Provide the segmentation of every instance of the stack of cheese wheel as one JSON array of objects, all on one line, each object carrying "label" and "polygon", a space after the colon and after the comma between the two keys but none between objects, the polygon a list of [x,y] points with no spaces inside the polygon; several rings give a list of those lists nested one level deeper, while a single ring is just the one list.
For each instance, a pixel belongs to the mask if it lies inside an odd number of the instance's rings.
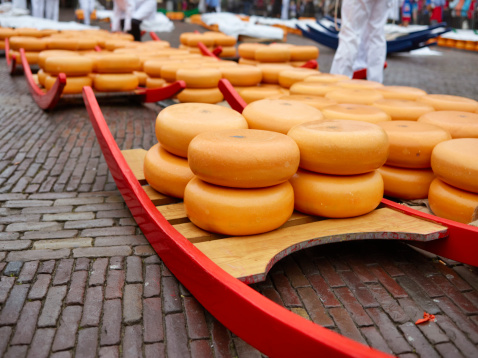
[{"label": "stack of cheese wheel", "polygon": [[144,165],[144,177],[152,188],[166,195],[180,198],[184,198],[184,189],[193,175],[189,167],[187,158],[189,144],[194,137],[201,133],[210,131],[230,129],[247,129],[247,122],[241,114],[229,108],[203,103],[181,103],[167,107],[160,112],[156,120],[155,131],[159,143],[153,146],[146,155]]},{"label": "stack of cheese wheel", "polygon": [[432,124],[440,127],[446,130],[451,134],[452,138],[478,138],[478,113],[474,113],[457,111],[435,111],[421,116],[418,120],[419,122]]},{"label": "stack of cheese wheel", "polygon": [[438,144],[451,138],[450,134],[446,131],[439,127],[425,123],[410,121],[391,121],[387,122],[379,122],[378,125],[383,128],[389,137],[390,149],[386,164],[379,171],[383,178],[385,187],[385,195],[392,197],[406,200],[421,199],[427,198],[430,185],[435,176],[430,168],[431,166],[430,162],[433,149]]},{"label": "stack of cheese wheel", "polygon": [[296,95],[308,95],[319,96],[323,97],[329,92],[337,89],[336,84],[343,81],[348,81],[349,79],[347,76],[321,73],[316,73],[308,76],[304,76],[301,80],[297,81],[290,86],[290,93]]},{"label": "stack of cheese wheel", "polygon": [[434,112],[435,110],[432,106],[425,103],[413,100],[403,99],[394,99],[391,98],[387,99],[381,99],[374,102],[372,105],[382,110],[391,116],[392,120],[400,120],[417,121],[419,117],[427,113]]},{"label": "stack of cheese wheel", "polygon": [[239,63],[255,65],[263,63],[277,63],[288,64],[294,67],[299,67],[306,63],[307,61],[317,59],[319,55],[319,51],[317,47],[313,46],[298,46],[290,44],[274,44],[268,45],[257,43],[243,43],[238,46],[239,59]]},{"label": "stack of cheese wheel", "polygon": [[288,220],[294,209],[294,196],[292,187],[288,180],[297,170],[300,156],[297,144],[289,137],[283,134],[267,131],[248,129],[227,130],[200,133],[191,141],[188,151],[188,159],[191,170],[196,176],[186,186],[184,196],[184,206],[189,219],[196,225],[205,230],[227,235],[251,235],[258,234],[276,229]]},{"label": "stack of cheese wheel", "polygon": [[334,218],[354,217],[368,213],[376,208],[383,197],[383,181],[377,169],[383,165],[387,158],[388,150],[388,138],[384,130],[375,124],[365,122],[344,120],[324,120],[304,123],[292,128],[287,134],[298,143],[300,151],[300,168],[290,181],[294,189],[295,203],[296,210],[309,214]]},{"label": "stack of cheese wheel", "polygon": [[58,50],[46,50],[40,52],[38,56],[38,65],[40,68],[37,73],[39,84],[45,88],[45,81],[48,76],[52,75],[46,71],[45,66],[46,59],[49,57],[62,56],[79,56],[76,51]]},{"label": "stack of cheese wheel", "polygon": [[318,96],[307,95],[285,94],[281,94],[273,97],[268,97],[268,99],[273,99],[289,101],[297,101],[311,106],[317,109],[322,110],[328,107],[338,104],[333,100]]},{"label": "stack of cheese wheel", "polygon": [[11,37],[16,35],[16,31],[17,30],[6,27],[0,27],[0,49],[4,50],[5,48],[5,39],[9,39]]},{"label": "stack of cheese wheel", "polygon": [[225,58],[233,58],[237,57],[237,51],[236,47],[237,41],[235,37],[226,35],[221,32],[210,31],[203,34],[214,39],[213,48],[221,47],[221,51],[218,57]]},{"label": "stack of cheese wheel", "polygon": [[223,101],[223,96],[221,92],[217,87],[220,79],[222,78],[221,70],[216,68],[201,68],[198,70],[198,66],[193,64],[191,67],[177,69],[176,79],[185,81],[187,87],[176,96],[180,102],[186,102],[207,103],[214,104]]},{"label": "stack of cheese wheel", "polygon": [[463,223],[469,223],[478,219],[478,163],[477,159],[478,149],[478,138],[459,138],[440,143],[434,148],[431,158],[431,166],[437,178],[431,183],[428,199],[430,208],[435,215]]},{"label": "stack of cheese wheel", "polygon": [[201,54],[198,44],[201,42],[211,51],[220,46],[222,50],[218,57],[227,58],[231,58],[236,57],[237,53],[236,46],[237,41],[234,37],[226,35],[221,32],[210,31],[200,34],[188,32],[180,34],[180,40],[181,44],[179,48],[188,50],[190,53]]},{"label": "stack of cheese wheel", "polygon": [[113,54],[97,57],[95,63],[95,70],[98,74],[94,78],[94,87],[96,91],[115,92],[124,92],[131,91],[137,88],[139,84],[138,77],[133,72],[141,69],[139,58],[135,55],[131,54]]},{"label": "stack of cheese wheel", "polygon": [[47,74],[48,74],[44,80],[44,86],[48,91],[56,81],[59,74],[63,73],[67,75],[66,85],[63,90],[64,95],[65,94],[81,93],[83,86],[92,86],[92,79],[89,75],[93,69],[93,59],[84,56],[72,55],[68,54],[64,55],[59,55],[46,57],[43,70]]},{"label": "stack of cheese wheel", "polygon": [[426,92],[420,89],[414,87],[400,86],[382,86],[377,89],[383,94],[384,99],[394,99],[413,100],[417,100],[421,97],[427,94]]},{"label": "stack of cheese wheel", "polygon": [[425,103],[432,106],[435,110],[440,111],[453,111],[474,112],[478,111],[478,101],[464,97],[450,95],[434,94],[429,94],[419,98],[418,101]]},{"label": "stack of cheese wheel", "polygon": [[322,113],[326,119],[339,119],[350,120],[363,121],[373,123],[381,122],[386,121],[390,121],[391,117],[387,113],[380,109],[372,106],[367,105],[353,104],[335,104],[322,109]]},{"label": "stack of cheese wheel", "polygon": [[19,49],[22,48],[25,50],[25,56],[27,60],[30,65],[34,64],[38,64],[38,56],[40,52],[46,49],[46,42],[42,39],[37,37],[23,36],[13,36],[9,38],[10,48],[11,48],[10,55],[15,55],[20,64],[20,60]]}]

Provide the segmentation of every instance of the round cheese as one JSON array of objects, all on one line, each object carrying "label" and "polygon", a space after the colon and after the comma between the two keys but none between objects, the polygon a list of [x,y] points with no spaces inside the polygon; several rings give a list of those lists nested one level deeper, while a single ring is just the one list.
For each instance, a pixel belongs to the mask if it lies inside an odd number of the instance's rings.
[{"label": "round cheese", "polygon": [[291,94],[303,95],[324,96],[328,93],[338,89],[334,85],[326,84],[318,82],[311,82],[301,81],[293,84],[290,88]]},{"label": "round cheese", "polygon": [[329,92],[325,94],[325,97],[335,100],[339,103],[346,103],[367,105],[371,105],[375,102],[384,98],[379,91],[375,89],[356,89],[344,88],[342,89],[338,89]]},{"label": "round cheese", "polygon": [[290,49],[284,46],[265,46],[263,47],[259,47],[255,49],[254,56],[254,60],[261,62],[285,62],[289,61],[291,56]]},{"label": "round cheese", "polygon": [[83,56],[76,56],[62,55],[60,56],[50,56],[46,58],[44,68],[45,72],[47,72],[53,75],[57,75],[60,73],[64,73],[68,76],[85,76],[92,72],[93,66],[93,59]]},{"label": "round cheese", "polygon": [[317,59],[319,55],[319,51],[318,47],[314,46],[292,46],[289,48],[290,54],[290,60],[293,61],[307,61],[313,59]]},{"label": "round cheese", "polygon": [[390,121],[391,117],[383,111],[375,107],[367,105],[353,104],[337,104],[335,105],[326,107],[322,111],[325,118],[330,119],[343,119],[350,120],[363,121],[372,123],[376,123],[386,121]]},{"label": "round cheese", "polygon": [[177,98],[180,102],[185,103],[190,103],[194,102],[196,103],[215,104],[221,102],[224,98],[221,92],[218,88],[186,88],[177,94]]},{"label": "round cheese", "polygon": [[344,75],[325,73],[321,73],[316,75],[308,77],[303,80],[306,82],[315,82],[325,84],[334,84],[341,81],[346,81],[350,79],[348,76]]},{"label": "round cheese", "polygon": [[419,98],[419,101],[427,104],[432,106],[438,111],[454,111],[475,112],[478,108],[478,101],[464,97],[449,95],[433,94],[429,94],[431,95],[426,95]]},{"label": "round cheese", "polygon": [[10,48],[18,51],[21,47],[26,51],[34,51],[38,52],[46,49],[46,42],[43,40],[36,37],[18,36],[13,36],[9,38]]},{"label": "round cheese", "polygon": [[449,132],[453,138],[478,138],[478,114],[474,113],[457,111],[435,111],[422,115],[418,120],[419,122],[426,123],[438,126]]},{"label": "round cheese", "polygon": [[303,81],[306,77],[318,74],[319,72],[313,69],[299,68],[293,68],[295,69],[281,71],[279,74],[279,83],[282,87],[289,88],[295,83]]},{"label": "round cheese", "polygon": [[381,92],[381,93],[385,99],[393,99],[412,100],[416,100],[423,96],[427,94],[426,92],[420,89],[414,87],[400,86],[384,86],[377,89]]},{"label": "round cheese", "polygon": [[186,88],[216,88],[221,77],[221,72],[219,69],[209,68],[202,68],[199,70],[196,68],[180,68],[176,73],[176,79],[186,81]]},{"label": "round cheese", "polygon": [[311,106],[320,110],[321,110],[327,107],[335,105],[336,103],[335,101],[322,97],[318,96],[306,95],[297,95],[293,94],[291,95],[278,95],[274,97],[269,97],[269,99],[276,99],[290,101],[298,101]]},{"label": "round cheese", "polygon": [[257,66],[262,72],[262,82],[267,83],[278,84],[279,82],[279,73],[284,70],[289,70],[294,68],[291,65],[287,64],[278,64],[270,63],[268,64],[258,64]]},{"label": "round cheese", "polygon": [[51,56],[79,56],[77,52],[65,50],[43,50],[45,51],[41,51],[38,55],[38,64],[40,68],[44,68],[46,59]]},{"label": "round cheese", "polygon": [[130,73],[141,70],[141,65],[138,56],[131,54],[112,54],[110,55],[102,56],[97,58],[96,63],[96,71],[99,73]]},{"label": "round cheese", "polygon": [[[81,93],[84,86],[92,86],[92,79],[87,76],[82,76],[80,77],[67,77],[65,86],[62,93],[65,94],[76,94]],[[48,90],[50,90],[56,81],[57,77],[49,75],[48,74],[44,80],[44,87]]]},{"label": "round cheese", "polygon": [[99,91],[110,92],[122,92],[133,91],[138,87],[139,83],[138,77],[133,74],[126,74],[98,74],[94,79],[94,89]]},{"label": "round cheese", "polygon": [[400,120],[417,121],[420,116],[427,113],[435,111],[433,107],[420,102],[410,100],[400,99],[382,99],[373,103],[373,107],[374,106],[382,110],[391,116],[392,120]]},{"label": "round cheese", "polygon": [[379,89],[383,87],[383,84],[373,81],[357,79],[347,79],[349,80],[340,81],[336,83],[337,86],[342,88],[355,89]]},{"label": "round cheese", "polygon": [[425,199],[428,197],[428,193],[431,182],[434,180],[435,176],[432,170],[428,169],[421,169],[399,168],[385,165],[378,169],[378,171],[382,176],[384,183],[384,195],[394,198],[405,200]]},{"label": "round cheese", "polygon": [[241,43],[238,47],[238,52],[240,57],[245,58],[243,59],[255,60],[255,52],[258,48],[262,48],[266,47],[266,45],[258,43]]},{"label": "round cheese", "polygon": [[235,66],[230,66],[221,68],[223,78],[227,79],[234,86],[254,86],[261,82],[262,78],[262,72],[260,68],[254,66],[239,65]]},{"label": "round cheese", "polygon": [[251,87],[243,88],[239,91],[240,95],[243,99],[248,104],[253,102],[271,97],[276,97],[274,96],[285,94],[280,88],[268,87],[258,86],[253,86]]},{"label": "round cheese", "polygon": [[147,88],[160,88],[165,86],[166,85],[167,85],[166,81],[164,79],[151,77],[147,77],[145,81],[145,84]]}]

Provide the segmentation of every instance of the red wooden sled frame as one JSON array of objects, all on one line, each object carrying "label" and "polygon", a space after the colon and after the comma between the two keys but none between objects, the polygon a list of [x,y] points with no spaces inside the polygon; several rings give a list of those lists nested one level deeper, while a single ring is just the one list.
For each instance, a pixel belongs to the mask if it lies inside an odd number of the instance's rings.
[{"label": "red wooden sled frame", "polygon": [[16,69],[17,63],[17,59],[15,55],[10,55],[10,49],[9,42],[9,38],[5,38],[5,55],[7,66],[8,66],[10,75],[13,75]]},{"label": "red wooden sled frame", "polygon": [[[91,87],[84,87],[83,92],[84,101],[101,148],[113,177],[127,205],[143,233],[165,264],[177,278],[209,312],[234,333],[265,354],[274,357],[306,357],[313,356],[336,357],[391,357],[386,354],[335,333],[301,317],[278,305],[221,269],[171,226],[167,220],[162,216],[148,197],[129,167],[107,125]],[[422,213],[384,199],[382,203],[405,214],[419,217],[448,227],[448,237],[426,243],[412,243],[427,250],[446,257],[474,265],[478,265],[477,251],[478,247],[478,229],[469,226]]]},{"label": "red wooden sled frame", "polygon": [[[57,105],[66,84],[67,76],[63,73],[59,74],[56,81],[50,90],[43,92],[34,81],[32,73],[23,49],[20,49],[20,55],[29,90],[34,100],[41,109],[48,110],[52,109]],[[177,81],[163,88],[147,89],[138,89],[133,92],[134,95],[138,96],[141,101],[145,103],[157,102],[171,97],[185,88],[186,86],[185,81]]]}]

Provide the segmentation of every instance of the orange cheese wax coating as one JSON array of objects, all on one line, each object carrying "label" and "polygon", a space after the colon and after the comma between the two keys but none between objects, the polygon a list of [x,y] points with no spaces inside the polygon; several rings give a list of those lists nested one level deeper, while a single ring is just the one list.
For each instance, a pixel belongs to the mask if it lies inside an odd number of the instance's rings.
[{"label": "orange cheese wax coating", "polygon": [[314,215],[333,218],[341,218],[352,217],[362,215],[372,211],[378,206],[383,196],[383,181],[381,175],[376,171],[371,172],[359,175],[343,176],[339,176],[320,174],[300,169],[297,172],[290,180],[294,190],[295,209],[304,213]]},{"label": "orange cheese wax coating", "polygon": [[38,52],[46,49],[46,42],[43,40],[35,37],[23,36],[13,36],[9,38],[10,48],[18,51],[21,47],[26,51],[34,51]]},{"label": "orange cheese wax coating", "polygon": [[294,127],[288,132],[288,136],[295,140],[300,150],[300,167],[314,172],[337,175],[352,175],[361,174],[375,170],[384,164],[387,159],[388,151],[388,138],[384,130],[375,124],[364,122],[344,120],[324,120],[303,123]]},{"label": "orange cheese wax coating", "polygon": [[39,53],[38,58],[38,64],[40,68],[44,68],[46,59],[50,56],[57,56],[61,55],[74,56],[79,56],[77,52],[64,50],[44,50]]},{"label": "orange cheese wax coating", "polygon": [[222,68],[221,67],[222,77],[228,80],[234,86],[252,86],[256,85],[261,82],[262,78],[262,72],[260,68],[254,66],[238,65],[236,66],[230,66]]},{"label": "orange cheese wax coating", "polygon": [[338,82],[343,81],[349,80],[349,77],[345,75],[332,74],[326,73],[321,73],[316,75],[308,77],[303,80],[306,82],[315,82],[325,84],[334,84]]},{"label": "orange cheese wax coating", "polygon": [[99,73],[130,73],[141,70],[141,64],[138,56],[131,54],[112,54],[97,58],[96,63],[96,71]]},{"label": "orange cheese wax coating", "polygon": [[290,101],[298,101],[311,106],[320,110],[330,106],[336,105],[336,102],[332,100],[323,97],[310,95],[298,95],[292,94],[290,95],[278,95],[269,99],[276,99]]},{"label": "orange cheese wax coating", "polygon": [[269,131],[246,129],[205,132],[198,135],[191,141],[188,150],[188,159],[191,170],[200,179],[209,183],[228,187],[247,188],[255,188],[276,185],[288,180],[297,170],[299,163],[300,155],[298,146],[291,138],[283,134]]},{"label": "orange cheese wax coating", "polygon": [[176,156],[168,152],[158,144],[156,144],[147,151],[144,162],[144,172],[145,178],[149,185],[156,190],[166,195],[180,198],[184,198],[184,190],[187,184],[194,176],[189,167],[187,159]]},{"label": "orange cheese wax coating", "polygon": [[293,84],[290,88],[291,94],[310,95],[319,96],[324,96],[328,93],[338,89],[332,84],[326,84],[318,82],[311,82],[301,81]]},{"label": "orange cheese wax coating", "polygon": [[37,72],[38,81],[40,85],[45,86],[45,81],[46,77],[50,74],[48,74],[41,69]]},{"label": "orange cheese wax coating", "polygon": [[435,176],[431,169],[421,169],[401,168],[384,165],[377,170],[382,176],[384,183],[384,195],[391,197],[406,200],[424,199],[428,197],[428,193],[431,182],[434,180]]},{"label": "orange cheese wax coating", "polygon": [[187,153],[189,144],[194,137],[200,133],[210,131],[228,129],[248,129],[247,123],[243,116],[232,109],[215,105],[202,103],[183,103],[170,106],[162,110],[157,117],[155,128],[156,136],[160,144],[168,151],[179,156],[187,157]]},{"label": "orange cheese wax coating", "polygon": [[283,89],[279,87],[279,88],[272,87],[258,86],[253,86],[240,89],[240,95],[244,100],[248,104],[253,102],[271,97],[273,97],[284,94]]},{"label": "orange cheese wax coating", "polygon": [[341,89],[337,89],[329,92],[325,94],[325,97],[335,100],[339,103],[348,103],[357,104],[370,105],[379,100],[384,98],[383,97],[380,92],[375,89],[356,89],[345,88]]},{"label": "orange cheese wax coating", "polygon": [[294,126],[305,122],[323,119],[322,113],[314,107],[298,102],[294,101],[274,100],[265,99],[253,102],[247,105],[242,114],[246,119],[251,129],[258,129],[269,130],[285,134]]},{"label": "orange cheese wax coating", "polygon": [[440,143],[434,148],[431,157],[431,166],[437,177],[448,184],[460,189],[478,193],[478,138],[459,138]]},{"label": "orange cheese wax coating", "polygon": [[410,100],[398,99],[382,99],[373,103],[373,107],[374,106],[384,111],[390,115],[393,120],[400,120],[417,121],[419,117],[425,114],[430,112],[434,112],[434,108],[432,106],[419,102]]},{"label": "orange cheese wax coating", "polygon": [[287,64],[279,64],[269,63],[267,64],[258,64],[257,66],[262,72],[262,82],[267,83],[278,84],[279,82],[279,73],[284,70],[289,70],[294,68],[291,65]]},{"label": "orange cheese wax coating", "polygon": [[435,111],[422,115],[418,120],[419,122],[431,124],[438,126],[446,130],[451,134],[452,138],[478,138],[478,114],[474,113],[457,111]]},{"label": "orange cheese wax coating", "polygon": [[99,91],[110,92],[122,92],[135,90],[139,83],[138,77],[133,74],[128,74],[125,73],[121,74],[98,74],[94,79],[94,88]]},{"label": "orange cheese wax coating", "polygon": [[303,81],[306,77],[318,74],[319,73],[317,70],[304,68],[294,68],[290,70],[286,70],[279,72],[279,83],[282,87],[289,88],[295,83]]},{"label": "orange cheese wax coating", "polygon": [[145,81],[145,86],[148,88],[161,88],[167,85],[166,81],[163,79],[159,78],[147,77]]},{"label": "orange cheese wax coating", "polygon": [[367,105],[353,104],[338,104],[327,107],[321,110],[326,119],[345,119],[350,120],[363,121],[372,123],[376,123],[386,121],[390,121],[391,117],[383,111],[375,107]]},{"label": "orange cheese wax coating", "polygon": [[399,167],[410,168],[430,168],[431,155],[434,147],[439,143],[451,139],[450,134],[439,127],[418,122],[408,121],[391,121],[389,122],[381,122],[376,124],[384,129],[388,136],[390,145],[388,158],[386,164]]},{"label": "orange cheese wax coating", "polygon": [[51,56],[46,58],[45,63],[44,70],[49,73],[53,75],[57,75],[60,73],[64,73],[68,76],[85,76],[92,71],[93,67],[93,59],[83,56],[67,56],[63,55],[61,56]]},{"label": "orange cheese wax coating", "polygon": [[454,111],[475,112],[478,108],[478,101],[463,97],[450,95],[432,94],[431,94],[420,97],[418,100],[422,102],[432,106],[438,111]]},{"label": "orange cheese wax coating", "polygon": [[[81,93],[84,86],[92,86],[92,79],[87,76],[81,76],[79,77],[67,77],[65,86],[62,93],[69,94],[76,94]],[[52,88],[57,79],[55,76],[47,75],[44,81],[44,86],[48,91]]]},{"label": "orange cheese wax coating", "polygon": [[414,87],[400,86],[384,86],[377,89],[381,92],[381,93],[385,99],[395,99],[412,100],[416,100],[428,93],[420,89]]},{"label": "orange cheese wax coating", "polygon": [[196,225],[205,230],[227,235],[252,235],[274,230],[286,222],[293,213],[294,205],[294,194],[291,184],[287,181],[278,185],[262,188],[245,189],[237,188],[229,188],[206,183],[195,177],[186,186],[184,198],[184,205],[188,218]]},{"label": "orange cheese wax coating", "polygon": [[245,59],[254,60],[255,58],[255,52],[258,48],[262,48],[266,47],[266,45],[258,43],[242,43],[238,46],[238,50],[239,56]]},{"label": "orange cheese wax coating", "polygon": [[383,84],[374,81],[355,79],[347,79],[349,80],[340,81],[336,83],[337,86],[341,88],[358,89],[379,89],[383,87]]},{"label": "orange cheese wax coating", "polygon": [[187,88],[213,88],[217,87],[218,83],[221,78],[221,72],[219,69],[209,68],[202,68],[199,70],[196,68],[180,68],[176,73],[176,79],[185,81]]},{"label": "orange cheese wax coating", "polygon": [[289,48],[290,54],[290,61],[306,61],[310,60],[315,59],[319,56],[319,51],[318,47],[314,46],[292,46]]},{"label": "orange cheese wax coating", "polygon": [[437,177],[430,186],[428,200],[430,207],[434,214],[440,217],[467,224],[478,219],[476,215],[478,204],[478,194],[458,189],[445,183],[439,179]]},{"label": "orange cheese wax coating", "polygon": [[261,62],[267,62],[267,63],[271,62],[275,63],[280,62],[286,62],[290,60],[291,54],[289,48],[284,46],[267,46],[263,47],[259,47],[255,50],[254,55],[254,60]]},{"label": "orange cheese wax coating", "polygon": [[146,86],[146,83],[148,76],[145,72],[139,71],[133,71],[133,73],[138,79],[140,87],[141,86]]},{"label": "orange cheese wax coating", "polygon": [[215,104],[221,102],[224,98],[220,90],[216,87],[214,88],[187,88],[183,90],[177,95],[177,99],[182,103],[192,103],[190,102],[202,103]]}]

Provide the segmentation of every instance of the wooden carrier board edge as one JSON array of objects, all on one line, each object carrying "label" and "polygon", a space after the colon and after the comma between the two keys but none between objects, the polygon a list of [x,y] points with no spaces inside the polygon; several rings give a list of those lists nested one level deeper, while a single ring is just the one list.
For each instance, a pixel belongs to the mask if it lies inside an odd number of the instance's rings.
[{"label": "wooden carrier board edge", "polygon": [[[157,206],[158,211],[162,214],[165,219],[216,264],[234,277],[248,284],[264,281],[268,272],[274,264],[284,257],[298,250],[323,244],[354,240],[373,239],[388,239],[426,241],[434,240],[445,237],[447,233],[446,227],[404,214],[386,207],[377,209],[370,213],[359,217],[343,219],[326,219],[295,213],[287,223],[280,228],[266,233],[256,235],[236,237],[226,237],[205,232],[189,222],[182,202],[177,204]],[[143,149],[122,150],[125,159],[139,183],[145,184],[143,169],[144,158],[147,152]],[[163,196],[148,186],[143,186],[152,200]],[[179,227],[181,225],[188,225],[186,231]]]},{"label": "wooden carrier board edge", "polygon": [[234,278],[216,265],[203,254],[191,243],[181,235],[161,216],[136,179],[121,153],[107,125],[91,88],[85,87],[82,94],[99,143],[111,173],[127,205],[143,233],[169,270],[211,314],[236,335],[266,355],[276,357],[307,356],[316,356],[318,351],[322,356],[345,357],[391,357],[390,355],[364,345],[317,325],[273,302],[242,282]]}]

